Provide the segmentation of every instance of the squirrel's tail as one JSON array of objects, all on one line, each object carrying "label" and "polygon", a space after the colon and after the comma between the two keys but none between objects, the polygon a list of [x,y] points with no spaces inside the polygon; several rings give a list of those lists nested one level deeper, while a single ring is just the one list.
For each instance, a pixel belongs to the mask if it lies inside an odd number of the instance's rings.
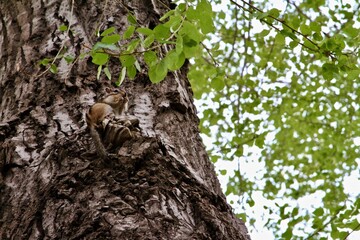
[{"label": "squirrel's tail", "polygon": [[90,134],[92,138],[97,151],[98,155],[102,158],[106,157],[106,150],[102,142],[99,134],[95,128],[94,124],[91,121],[90,116],[87,112],[86,116],[86,120],[90,133]]}]

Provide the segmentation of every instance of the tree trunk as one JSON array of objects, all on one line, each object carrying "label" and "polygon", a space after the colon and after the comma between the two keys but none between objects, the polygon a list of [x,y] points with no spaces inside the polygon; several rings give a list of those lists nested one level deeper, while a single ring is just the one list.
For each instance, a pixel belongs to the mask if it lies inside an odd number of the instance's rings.
[{"label": "tree trunk", "polygon": [[[0,95],[1,99],[0,118],[0,239],[250,239],[243,222],[235,217],[221,190],[213,168],[199,136],[198,123],[190,86],[186,78],[186,69],[168,74],[167,78],[159,84],[151,84],[146,74],[139,73],[134,81],[126,80],[122,86],[129,94],[129,114],[139,119],[141,132],[138,137],[127,141],[111,155],[104,160],[98,159],[84,121],[84,113],[106,87],[114,88],[107,79],[96,80],[97,69],[90,58],[80,59],[73,64],[66,64],[64,60],[56,60],[59,72],[53,75],[37,64],[43,58],[54,58],[64,43],[68,54],[78,56],[96,41],[96,28],[105,29],[114,25],[120,33],[126,29],[128,11],[133,12],[140,24],[154,28],[162,11],[159,6],[154,7],[155,1],[62,1],[58,0],[40,1],[0,1]],[[119,76],[119,65],[115,61],[111,67],[113,76]],[[71,32],[59,32],[59,26],[71,24]]]}]

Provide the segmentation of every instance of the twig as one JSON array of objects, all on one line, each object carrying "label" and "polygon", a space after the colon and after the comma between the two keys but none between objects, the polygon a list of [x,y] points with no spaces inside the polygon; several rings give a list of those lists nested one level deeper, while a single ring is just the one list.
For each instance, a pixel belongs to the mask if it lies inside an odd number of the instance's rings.
[{"label": "twig", "polygon": [[[270,15],[268,17],[280,23],[288,28],[293,32],[301,36],[312,44],[316,49],[310,47],[301,42],[298,42],[301,46],[315,52],[319,52],[321,49],[319,45],[313,41],[307,36],[303,34],[297,30],[293,28],[283,20]],[[243,0],[241,0],[241,1],[252,9],[257,11],[261,13],[265,13],[262,10]],[[273,28],[277,31],[279,32],[281,31],[280,29],[264,19],[261,19],[261,21],[265,22],[265,23]],[[229,1],[238,7],[248,12],[252,12],[251,11],[245,8],[233,0],[231,0]],[[336,58],[330,54],[328,54],[332,59]]]},{"label": "twig", "polygon": [[325,229],[325,227],[335,220],[337,218],[337,214],[342,210],[344,209],[346,205],[343,205],[342,207],[338,209],[335,213],[330,219],[330,220],[321,227],[315,230],[311,235],[306,238],[307,239],[309,239],[313,237],[321,231]]},{"label": "twig", "polygon": [[[37,76],[35,77],[37,78],[41,77],[43,75],[51,69],[51,67],[58,58],[60,54],[64,48],[65,44],[65,42],[64,40],[61,46],[53,60],[47,69],[41,73]],[[74,0],[72,0],[71,4],[71,8],[69,24],[68,28],[66,32],[67,37],[68,36],[70,31],[71,23],[72,25],[73,14],[74,4]]]},{"label": "twig", "polygon": [[344,240],[345,240],[354,232],[360,228],[360,223],[353,229],[352,230],[352,231],[347,234],[344,238]]}]

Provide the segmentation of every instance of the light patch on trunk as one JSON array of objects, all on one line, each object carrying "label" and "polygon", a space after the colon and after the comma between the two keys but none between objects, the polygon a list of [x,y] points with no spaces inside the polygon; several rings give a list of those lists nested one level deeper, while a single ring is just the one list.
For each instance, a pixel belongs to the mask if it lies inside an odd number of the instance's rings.
[{"label": "light patch on trunk", "polygon": [[144,93],[134,99],[135,104],[134,113],[134,114],[140,121],[139,125],[142,131],[146,136],[151,137],[155,137],[154,125],[153,120],[156,114],[156,112],[153,107],[153,106],[149,93]]}]

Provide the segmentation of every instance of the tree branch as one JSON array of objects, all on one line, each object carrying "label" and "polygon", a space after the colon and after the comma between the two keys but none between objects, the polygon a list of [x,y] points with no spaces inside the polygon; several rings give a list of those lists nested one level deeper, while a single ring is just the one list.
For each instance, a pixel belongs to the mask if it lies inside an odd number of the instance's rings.
[{"label": "tree branch", "polygon": [[327,226],[337,218],[337,216],[341,210],[342,211],[345,207],[347,205],[343,205],[342,207],[338,209],[335,213],[330,219],[330,220],[321,227],[314,231],[311,235],[306,238],[306,239],[310,239],[320,232],[321,230],[322,232],[325,228]]}]

